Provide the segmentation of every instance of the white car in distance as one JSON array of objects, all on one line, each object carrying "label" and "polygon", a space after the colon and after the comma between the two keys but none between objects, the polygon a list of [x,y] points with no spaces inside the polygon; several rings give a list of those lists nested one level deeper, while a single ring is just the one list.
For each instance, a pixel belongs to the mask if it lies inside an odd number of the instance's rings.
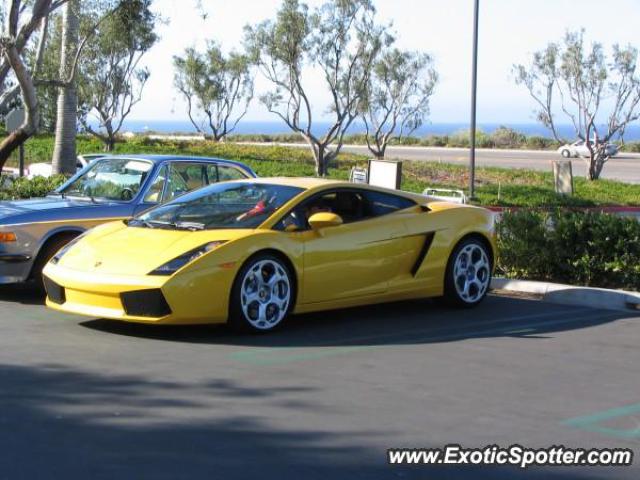
[{"label": "white car in distance", "polygon": [[[35,163],[28,165],[25,169],[25,176],[30,179],[31,179],[37,176],[48,177],[52,176],[53,172],[53,167],[51,163]],[[85,167],[94,160],[106,156],[105,154],[86,154],[77,156],[76,167],[78,171]]]},{"label": "white car in distance", "polygon": [[[558,152],[565,158],[577,157],[581,157],[585,158],[590,156],[589,150],[586,144],[583,140],[579,140],[571,144],[566,144],[558,148]],[[618,153],[618,146],[614,144],[606,144],[605,148],[608,156],[613,157]]]}]

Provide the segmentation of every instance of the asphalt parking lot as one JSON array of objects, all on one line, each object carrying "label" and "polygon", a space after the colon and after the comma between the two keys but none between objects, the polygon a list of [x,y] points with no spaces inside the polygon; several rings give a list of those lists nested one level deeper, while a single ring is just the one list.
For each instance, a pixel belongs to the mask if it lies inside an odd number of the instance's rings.
[{"label": "asphalt parking lot", "polygon": [[[287,328],[269,336],[241,337],[217,327],[166,328],[123,324],[62,314],[44,309],[29,290],[1,287],[0,302],[0,478],[251,478],[350,479],[387,478],[639,478],[640,412],[640,314],[551,305],[539,301],[491,296],[475,311],[451,310],[426,300],[294,317]],[[549,467],[519,470],[514,467],[399,467],[386,465],[386,449],[396,447],[440,447],[451,442],[471,446],[519,444],[530,447],[628,447],[636,451],[633,467]]]}]

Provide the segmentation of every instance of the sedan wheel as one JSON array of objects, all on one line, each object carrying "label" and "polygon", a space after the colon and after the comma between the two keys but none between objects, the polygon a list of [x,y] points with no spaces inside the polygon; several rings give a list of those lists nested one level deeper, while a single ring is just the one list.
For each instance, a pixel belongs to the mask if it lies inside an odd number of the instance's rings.
[{"label": "sedan wheel", "polygon": [[561,153],[562,157],[567,158],[569,158],[571,155],[570,151],[566,149],[563,149]]},{"label": "sedan wheel", "polygon": [[488,249],[481,241],[474,239],[468,239],[460,244],[453,252],[448,265],[445,283],[445,296],[449,302],[456,305],[469,307],[474,306],[481,302],[486,295],[490,285],[492,266]]},{"label": "sedan wheel", "polygon": [[291,275],[288,269],[280,259],[269,255],[263,255],[250,260],[239,272],[233,291],[231,308],[230,323],[236,328],[244,331],[263,332],[271,331],[281,324],[290,310],[292,299],[292,288]]}]

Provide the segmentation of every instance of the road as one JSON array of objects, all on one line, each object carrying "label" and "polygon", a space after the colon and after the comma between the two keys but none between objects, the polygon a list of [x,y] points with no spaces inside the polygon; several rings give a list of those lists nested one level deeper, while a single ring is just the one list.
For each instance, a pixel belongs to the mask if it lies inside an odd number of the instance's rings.
[{"label": "road", "polygon": [[[476,155],[477,166],[488,166],[508,168],[524,168],[545,171],[551,171],[551,161],[562,158],[555,152],[544,151],[522,150],[478,149]],[[413,147],[389,147],[387,151],[387,158],[426,161],[440,161],[445,163],[468,164],[469,160],[469,150],[457,148]],[[602,178],[606,178],[631,183],[640,183],[640,154],[632,153],[623,153],[609,160],[603,170]],[[575,157],[572,161],[574,175],[584,176],[586,168],[584,160]],[[359,146],[347,146],[344,150],[365,155],[369,154],[367,148]]]},{"label": "road", "polygon": [[[296,317],[285,330],[268,336],[234,336],[221,327],[171,328],[132,325],[78,317],[45,310],[31,292],[7,287],[0,288],[0,470],[2,479],[216,478],[225,479],[262,478],[346,479],[499,478],[508,479],[639,478],[640,394],[638,383],[640,315],[553,305],[531,300],[491,296],[475,311],[451,310],[428,301],[409,302]],[[501,445],[633,448],[636,459],[633,467],[538,467],[526,470],[509,467],[400,467],[386,465],[386,450],[391,447],[441,447],[450,442],[470,446]]]},{"label": "road", "polygon": [[[488,166],[507,168],[524,168],[551,172],[552,167],[550,162],[561,158],[556,151],[488,149],[477,149],[476,158],[477,166]],[[453,148],[403,146],[394,146],[387,149],[386,158],[419,161],[438,161],[446,163],[469,165],[469,149]],[[640,183],[640,153],[622,153],[607,162],[601,177],[631,183]],[[574,157],[572,160],[574,176],[584,176],[586,171],[585,161]],[[370,155],[366,146],[350,145],[344,145],[344,151],[366,155]],[[284,143],[278,145],[307,148],[306,144]],[[261,145],[258,143],[246,142],[246,144]]]}]

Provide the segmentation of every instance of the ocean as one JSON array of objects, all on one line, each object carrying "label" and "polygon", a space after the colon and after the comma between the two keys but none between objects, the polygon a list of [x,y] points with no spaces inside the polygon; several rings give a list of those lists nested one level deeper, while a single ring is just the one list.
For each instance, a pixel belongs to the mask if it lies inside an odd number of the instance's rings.
[{"label": "ocean", "polygon": [[[149,131],[161,133],[196,133],[195,129],[189,121],[179,120],[125,120],[122,132],[143,133]],[[239,123],[234,133],[241,134],[268,134],[291,133],[283,122],[273,121],[244,121]],[[533,123],[510,123],[479,123],[477,127],[488,134],[501,126],[507,126],[527,135],[534,135],[546,137],[551,137],[549,131],[543,126]],[[412,134],[419,137],[430,135],[449,135],[469,129],[469,123],[428,123]],[[624,141],[633,141],[640,140],[640,125],[635,124],[628,126]],[[575,137],[572,125],[561,125],[557,127],[564,138],[571,139]],[[313,132],[320,134],[328,128],[328,122],[317,122]],[[354,123],[348,133],[364,133],[363,125]]]}]

